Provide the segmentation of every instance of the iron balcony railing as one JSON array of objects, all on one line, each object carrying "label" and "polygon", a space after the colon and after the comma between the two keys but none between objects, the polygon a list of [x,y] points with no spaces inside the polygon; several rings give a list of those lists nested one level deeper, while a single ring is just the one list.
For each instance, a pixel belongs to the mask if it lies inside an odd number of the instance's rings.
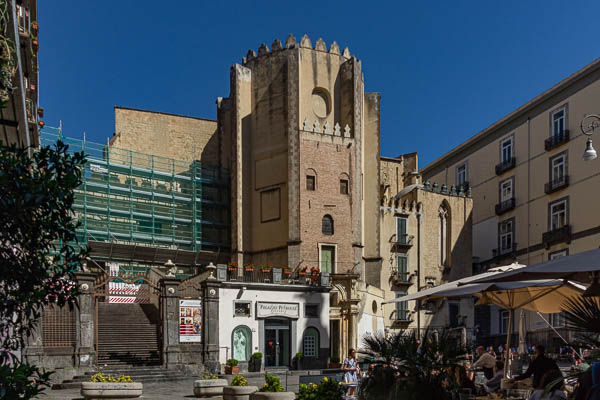
[{"label": "iron balcony railing", "polygon": [[413,242],[414,236],[412,235],[405,234],[401,234],[394,240],[396,241],[392,242],[393,251],[400,251],[405,250],[413,246]]},{"label": "iron balcony railing", "polygon": [[553,135],[549,138],[545,139],[545,150],[548,151],[561,145],[568,142],[570,139],[570,134],[569,130],[566,130],[562,132],[563,133]]},{"label": "iron balcony railing", "polygon": [[561,227],[551,230],[547,232],[543,233],[542,240],[546,247],[547,248],[554,244],[559,243],[565,242],[570,243],[571,237],[571,225],[565,225]]},{"label": "iron balcony railing", "polygon": [[511,169],[515,167],[516,163],[516,157],[511,157],[510,159],[502,161],[501,163],[497,164],[495,168],[496,174],[497,175],[499,175],[506,171]]},{"label": "iron balcony railing", "polygon": [[517,248],[517,243],[512,243],[512,245],[508,246],[501,246],[495,249],[493,249],[493,256],[496,258],[503,258],[511,256],[514,257],[516,256]]},{"label": "iron balcony railing", "polygon": [[561,177],[550,181],[545,184],[545,193],[548,194],[555,192],[564,188],[568,186],[569,184],[569,175],[565,175]]},{"label": "iron balcony railing", "polygon": [[413,284],[414,282],[414,274],[412,274],[408,272],[398,272],[394,271],[393,277],[393,281],[394,285],[399,286],[409,286]]},{"label": "iron balcony railing", "polygon": [[216,275],[217,280],[222,281],[251,283],[283,284],[325,287],[330,286],[330,276],[326,273],[306,271],[301,270],[293,272],[291,269],[254,267],[254,268],[218,265]]},{"label": "iron balcony railing", "polygon": [[395,314],[397,323],[398,322],[411,322],[411,317],[410,319],[411,314],[410,314],[409,310],[403,309],[397,309]]},{"label": "iron balcony railing", "polygon": [[513,196],[513,198],[503,201],[495,205],[495,214],[500,215],[511,210],[515,208],[516,202],[515,198]]}]

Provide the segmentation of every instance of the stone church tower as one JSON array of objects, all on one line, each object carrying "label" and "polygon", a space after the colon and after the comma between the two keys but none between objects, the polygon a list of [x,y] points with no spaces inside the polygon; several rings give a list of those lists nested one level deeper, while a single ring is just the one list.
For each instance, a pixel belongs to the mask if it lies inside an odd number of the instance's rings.
[{"label": "stone church tower", "polygon": [[232,258],[241,265],[248,262],[287,265],[291,268],[319,267],[325,272],[358,274],[360,280],[378,279],[381,262],[379,254],[378,189],[380,98],[379,93],[365,93],[361,62],[351,55],[347,48],[341,52],[336,41],[328,48],[322,39],[317,40],[314,47],[306,34],[298,43],[291,34],[283,44],[275,39],[270,48],[262,43],[257,52],[250,50],[240,65],[232,65],[230,96],[218,100],[218,121],[223,165],[231,168]]}]

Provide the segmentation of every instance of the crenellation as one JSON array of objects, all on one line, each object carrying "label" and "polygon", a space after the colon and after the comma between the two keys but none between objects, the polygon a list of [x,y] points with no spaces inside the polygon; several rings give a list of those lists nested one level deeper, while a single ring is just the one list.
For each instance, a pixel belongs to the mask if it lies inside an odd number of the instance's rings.
[{"label": "crenellation", "polygon": [[300,43],[300,47],[303,48],[307,48],[311,49],[313,48],[310,39],[306,33],[302,38]]},{"label": "crenellation", "polygon": [[342,56],[346,58],[351,58],[351,55],[348,47],[345,47],[343,51]]},{"label": "crenellation", "polygon": [[251,49],[249,49],[247,54],[246,56],[246,60],[249,61],[257,57],[255,50]]},{"label": "crenellation", "polygon": [[333,41],[330,47],[329,53],[331,54],[340,55],[340,50],[339,46],[336,41]]},{"label": "crenellation", "polygon": [[285,44],[285,48],[287,49],[291,49],[295,48],[297,44],[295,36],[294,36],[290,33],[286,39]]},{"label": "crenellation", "polygon": [[279,39],[275,39],[272,43],[271,47],[271,51],[273,52],[277,51],[282,50],[282,44],[280,40]]},{"label": "crenellation", "polygon": [[258,50],[258,56],[263,56],[269,54],[269,49],[267,45],[263,43],[264,44],[261,44]]},{"label": "crenellation", "polygon": [[314,49],[320,51],[327,52],[327,47],[323,39],[321,38],[319,38],[316,43]]}]

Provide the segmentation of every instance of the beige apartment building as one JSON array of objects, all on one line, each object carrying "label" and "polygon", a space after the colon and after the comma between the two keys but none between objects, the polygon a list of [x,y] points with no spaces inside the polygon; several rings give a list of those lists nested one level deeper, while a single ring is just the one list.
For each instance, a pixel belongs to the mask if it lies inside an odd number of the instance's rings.
[{"label": "beige apartment building", "polygon": [[[596,60],[533,99],[423,168],[420,172],[425,180],[467,187],[473,192],[473,263],[477,271],[496,265],[505,265],[515,261],[528,265],[600,247],[600,214],[597,209],[597,193],[600,186],[600,164],[599,160],[583,161],[582,156],[586,146],[586,136],[580,131],[580,123],[587,114],[600,114],[600,60]],[[490,316],[481,315],[483,334],[506,334],[506,312],[492,309]],[[530,330],[544,329],[545,325],[538,317],[530,316],[528,320]],[[552,324],[562,326],[561,316],[549,316]],[[543,334],[537,334],[538,340],[543,340]]]}]

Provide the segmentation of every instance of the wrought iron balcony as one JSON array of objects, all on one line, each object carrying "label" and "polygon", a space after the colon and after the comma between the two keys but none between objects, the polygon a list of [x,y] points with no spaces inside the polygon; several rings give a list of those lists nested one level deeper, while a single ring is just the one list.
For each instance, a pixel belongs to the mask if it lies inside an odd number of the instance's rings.
[{"label": "wrought iron balcony", "polygon": [[241,268],[234,266],[218,265],[216,273],[217,280],[222,281],[250,283],[266,283],[270,284],[303,285],[326,287],[330,286],[330,277],[328,273],[324,273],[299,270],[294,272],[290,269],[274,268],[267,268],[263,269],[259,267],[250,268],[246,267]]},{"label": "wrought iron balcony", "polygon": [[502,246],[493,250],[493,255],[496,260],[498,260],[506,258],[516,258],[517,247],[517,243],[513,243],[512,246],[502,247]]},{"label": "wrought iron balcony", "polygon": [[570,139],[570,134],[569,130],[565,130],[562,134],[554,135],[549,138],[545,139],[545,150],[548,151],[568,142]]},{"label": "wrought iron balcony", "polygon": [[514,168],[516,164],[516,157],[512,157],[508,160],[506,160],[496,165],[495,169],[496,173],[496,175],[499,175],[510,169]]},{"label": "wrought iron balcony", "polygon": [[515,208],[516,202],[515,198],[513,196],[513,198],[503,201],[495,205],[495,214],[500,215],[511,210]]},{"label": "wrought iron balcony", "polygon": [[565,175],[561,177],[550,181],[545,184],[545,193],[548,194],[555,192],[564,188],[568,186],[569,184],[569,175]]},{"label": "wrought iron balcony", "polygon": [[571,239],[571,225],[565,225],[561,227],[544,233],[543,232],[542,240],[546,247],[547,248],[554,244],[563,242],[570,243]]},{"label": "wrought iron balcony", "polygon": [[407,250],[408,248],[412,247],[413,243],[414,236],[406,234],[403,234],[398,237],[392,242],[392,251],[396,252],[403,251]]},{"label": "wrought iron balcony", "polygon": [[400,323],[408,323],[412,322],[411,315],[410,311],[408,310],[397,309],[395,312],[395,322]]},{"label": "wrought iron balcony", "polygon": [[394,271],[393,276],[393,284],[396,286],[402,286],[406,287],[411,286],[414,282],[414,274],[413,274],[406,272],[398,272]]}]

